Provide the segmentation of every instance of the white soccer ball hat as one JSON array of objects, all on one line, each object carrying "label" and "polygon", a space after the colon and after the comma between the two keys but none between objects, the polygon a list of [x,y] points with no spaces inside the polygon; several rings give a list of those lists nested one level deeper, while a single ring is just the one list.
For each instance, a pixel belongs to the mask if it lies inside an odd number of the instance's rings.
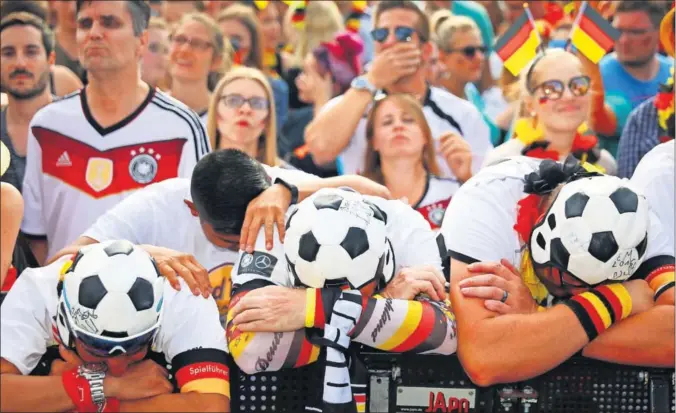
[{"label": "white soccer ball hat", "polygon": [[[160,324],[165,277],[161,276],[153,260],[147,252],[127,241],[113,241],[93,245],[82,248],[64,276],[56,322],[61,340],[68,346],[72,346],[69,326],[76,330],[75,337],[79,331],[90,336],[118,340],[137,335]],[[69,327],[64,318],[68,317]],[[62,308],[68,313],[63,315]]]},{"label": "white soccer ball hat", "polygon": [[316,288],[332,286],[348,286],[352,289],[359,289],[368,294],[391,279],[395,268],[393,251],[386,234],[387,215],[377,206],[352,190],[327,188],[319,191],[297,205],[287,221],[284,244],[287,263],[295,285]]},{"label": "white soccer ball hat", "polygon": [[632,187],[628,180],[610,176],[598,176],[576,180],[564,185],[543,220],[537,224],[532,233],[529,244],[533,262],[543,265],[552,263],[590,286],[600,285],[605,282],[616,282],[626,280],[632,276],[642,262],[648,241],[649,216],[648,205],[645,197]]}]

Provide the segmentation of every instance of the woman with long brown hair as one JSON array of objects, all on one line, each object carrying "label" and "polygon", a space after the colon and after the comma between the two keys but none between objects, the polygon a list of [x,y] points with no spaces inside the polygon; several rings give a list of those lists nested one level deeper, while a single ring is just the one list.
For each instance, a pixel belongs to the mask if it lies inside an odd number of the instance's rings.
[{"label": "woman with long brown hair", "polygon": [[[440,228],[446,208],[452,196],[461,184],[454,179],[438,178],[439,169],[436,159],[433,138],[420,104],[413,96],[404,94],[394,94],[377,101],[369,115],[366,132],[368,143],[364,169],[362,174],[378,183],[385,185],[395,199],[403,199],[422,214],[434,229]],[[471,153],[465,140],[460,140],[459,144],[467,146],[466,151],[461,151],[457,161],[451,165],[455,176],[471,176]]]}]

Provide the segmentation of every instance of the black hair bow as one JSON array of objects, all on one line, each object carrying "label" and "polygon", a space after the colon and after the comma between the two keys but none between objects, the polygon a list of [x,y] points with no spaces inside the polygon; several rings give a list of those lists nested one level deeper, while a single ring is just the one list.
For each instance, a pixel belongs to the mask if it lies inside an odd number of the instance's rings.
[{"label": "black hair bow", "polygon": [[571,182],[585,177],[600,176],[600,173],[587,171],[574,156],[570,155],[566,159],[564,163],[557,162],[547,159],[544,160],[540,163],[538,172],[533,172],[525,176],[524,192],[529,194],[544,195],[551,193],[557,187],[561,184]]}]

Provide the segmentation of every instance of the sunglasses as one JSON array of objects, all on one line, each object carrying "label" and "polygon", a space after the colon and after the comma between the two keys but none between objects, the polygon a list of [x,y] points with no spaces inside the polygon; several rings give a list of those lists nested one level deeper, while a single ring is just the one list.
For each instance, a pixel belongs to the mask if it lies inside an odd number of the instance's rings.
[{"label": "sunglasses", "polygon": [[466,58],[472,59],[476,56],[477,52],[481,52],[484,56],[488,50],[486,46],[467,46],[462,48],[456,49],[448,49],[447,52],[450,53],[459,52],[463,54]]},{"label": "sunglasses", "polygon": [[148,50],[153,54],[161,54],[166,55],[169,53],[169,49],[161,43],[157,42],[153,42],[148,44]]},{"label": "sunglasses", "polygon": [[[557,100],[561,98],[565,90],[566,85],[560,80],[549,80],[542,83],[531,90],[531,95],[541,88],[545,98],[549,100]],[[587,76],[576,76],[569,80],[567,86],[573,95],[579,97],[584,96],[590,91],[590,78]]]},{"label": "sunglasses", "polygon": [[205,51],[213,46],[211,42],[195,38],[190,38],[186,36],[182,35],[178,35],[173,37],[172,35],[171,40],[175,45],[180,46],[185,45],[183,44],[188,44],[192,49],[197,50]]},{"label": "sunglasses", "polygon": [[[398,26],[392,30],[394,30],[394,36],[398,42],[409,42],[413,39],[413,34],[418,32],[413,28],[405,26]],[[371,35],[374,41],[381,43],[385,42],[389,36],[391,28],[378,28],[371,31]],[[422,37],[418,34],[422,41],[424,41]]]},{"label": "sunglasses", "polygon": [[255,97],[246,98],[239,94],[229,94],[221,97],[221,99],[227,107],[237,109],[241,107],[247,102],[252,109],[261,111],[269,109],[269,103],[266,98],[254,96]]},{"label": "sunglasses", "polygon": [[159,330],[161,317],[159,317],[156,323],[146,330],[130,337],[123,337],[117,338],[96,336],[89,333],[78,327],[72,320],[70,312],[66,307],[70,308],[66,300],[60,304],[62,306],[61,310],[65,317],[65,321],[68,325],[69,329],[77,340],[79,340],[89,353],[97,357],[105,358],[123,355],[130,355],[135,354],[147,348],[150,344]]}]

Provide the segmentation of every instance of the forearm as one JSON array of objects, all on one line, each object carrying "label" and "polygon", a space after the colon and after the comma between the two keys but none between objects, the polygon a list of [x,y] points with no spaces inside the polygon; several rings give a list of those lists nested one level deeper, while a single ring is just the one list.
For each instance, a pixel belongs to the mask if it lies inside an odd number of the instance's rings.
[{"label": "forearm", "polygon": [[658,305],[645,312],[629,318],[611,327],[584,348],[583,352],[584,356],[614,363],[644,366],[667,367],[674,367],[674,338],[676,333],[674,327],[674,307],[669,305]]},{"label": "forearm", "polygon": [[354,189],[360,193],[366,195],[383,196],[383,186],[367,178],[357,175],[344,175],[327,178],[308,181],[298,183],[299,197],[299,202],[323,188],[330,188],[349,187]]},{"label": "forearm", "polygon": [[230,402],[227,397],[217,394],[207,394],[191,392],[190,393],[168,394],[158,396],[139,400],[127,401],[120,402],[120,412],[230,412]]},{"label": "forearm", "polygon": [[360,318],[351,335],[353,341],[381,350],[393,352],[408,352],[446,355],[454,353],[457,348],[455,319],[446,305],[438,302],[389,299],[377,297],[370,297],[367,301]]},{"label": "forearm", "polygon": [[2,374],[0,377],[0,411],[23,412],[59,412],[72,411],[76,408],[68,395],[63,385],[61,376],[25,376],[17,374]]},{"label": "forearm", "polygon": [[[327,163],[333,161],[349,143],[361,118],[372,99],[371,94],[366,91],[350,89],[343,96],[342,100],[330,109],[318,114],[305,130],[305,140],[315,160],[319,164]],[[340,118],[340,122],[335,121]]]},{"label": "forearm", "polygon": [[84,246],[94,244],[100,242],[96,240],[85,236],[81,236],[73,243],[57,252],[54,256],[49,258],[48,262],[45,264],[49,264],[55,261],[59,258],[65,255],[70,255],[75,254]]},{"label": "forearm", "polygon": [[484,386],[500,383],[512,382],[524,380],[540,375],[562,363],[584,347],[588,342],[587,334],[571,309],[563,305],[559,305],[544,312],[535,314],[514,314],[480,320],[474,323],[462,323],[463,317],[461,312],[457,311],[458,327],[458,355],[465,369],[475,383]]}]

